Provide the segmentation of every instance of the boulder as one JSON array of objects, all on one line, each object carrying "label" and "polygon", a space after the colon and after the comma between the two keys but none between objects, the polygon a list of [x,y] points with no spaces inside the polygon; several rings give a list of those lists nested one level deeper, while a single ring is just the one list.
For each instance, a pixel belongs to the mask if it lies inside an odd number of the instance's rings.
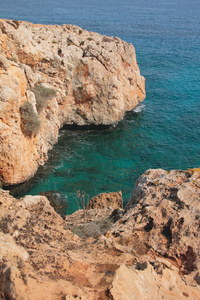
[{"label": "boulder", "polygon": [[98,209],[109,208],[114,209],[123,208],[123,204],[122,193],[121,191],[118,192],[102,193],[96,196],[91,199],[90,200],[86,207],[86,209]]}]

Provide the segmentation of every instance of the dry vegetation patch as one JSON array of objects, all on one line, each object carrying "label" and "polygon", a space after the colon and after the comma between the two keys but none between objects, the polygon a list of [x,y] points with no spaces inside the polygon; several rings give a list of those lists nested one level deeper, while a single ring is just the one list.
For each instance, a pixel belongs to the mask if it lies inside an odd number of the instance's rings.
[{"label": "dry vegetation patch", "polygon": [[25,135],[30,136],[35,135],[39,132],[40,128],[40,120],[38,116],[34,110],[32,103],[28,102],[25,102],[20,108],[20,112],[22,124],[22,131],[23,131]]}]

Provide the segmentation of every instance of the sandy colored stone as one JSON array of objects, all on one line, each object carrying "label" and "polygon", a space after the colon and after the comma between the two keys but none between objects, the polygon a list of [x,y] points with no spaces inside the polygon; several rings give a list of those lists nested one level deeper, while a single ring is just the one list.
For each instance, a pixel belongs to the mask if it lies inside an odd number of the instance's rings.
[{"label": "sandy colored stone", "polygon": [[[169,172],[158,169],[145,172],[137,181],[130,200],[126,209],[106,233],[98,237],[80,238],[69,229],[75,223],[85,222],[83,214],[93,212],[87,215],[87,222],[92,224],[95,220],[109,216],[113,209],[100,209],[80,210],[63,220],[50,205],[46,197],[42,196],[27,196],[22,199],[16,199],[9,195],[8,191],[0,190],[0,293],[8,299],[38,300],[49,299],[55,300],[72,299],[106,300],[111,299],[117,300],[126,299],[189,299],[198,300],[200,292],[199,277],[199,193],[200,169],[190,169],[186,171],[174,170]],[[172,222],[168,223],[171,217]]]},{"label": "sandy colored stone", "polygon": [[96,196],[91,199],[90,200],[86,208],[89,209],[98,209],[109,208],[114,209],[123,208],[123,202],[122,195],[121,191],[118,192],[102,193]]},{"label": "sandy colored stone", "polygon": [[9,60],[4,57],[5,56],[0,55],[0,68],[3,68],[6,72],[8,68],[9,70],[10,64]]},{"label": "sandy colored stone", "polygon": [[132,251],[136,253],[148,253],[149,249],[153,249],[159,254],[174,260],[180,267],[181,274],[193,274],[194,277],[199,270],[200,266],[199,250],[200,248],[200,231],[199,227],[200,209],[200,169],[188,169],[187,171],[173,170],[169,172],[161,169],[149,170],[145,172],[136,182],[132,195],[126,207],[126,213],[120,221],[118,221],[112,230],[112,234],[116,237],[115,242],[124,245],[124,252],[127,246],[128,251]]},{"label": "sandy colored stone", "polygon": [[28,254],[23,247],[17,246],[17,245],[12,237],[8,234],[3,234],[1,231],[0,233],[0,258],[1,260],[4,258],[11,260],[11,262],[14,257],[18,257],[18,258],[23,260],[27,260],[29,256]]},{"label": "sandy colored stone", "polygon": [[30,41],[29,43],[25,45],[22,49],[23,50],[19,50],[18,54],[18,58],[20,62],[31,67],[34,67],[41,61],[42,57],[42,56],[39,50],[35,47],[33,45]]},{"label": "sandy colored stone", "polygon": [[199,295],[197,290],[193,287],[185,286],[184,282],[178,275],[177,270],[166,268],[164,269],[162,274],[157,274],[156,272],[150,264],[147,264],[147,267],[143,270],[138,270],[134,268],[126,267],[125,265],[121,265],[119,269],[116,271],[115,275],[110,292],[114,300],[138,300],[142,299],[146,300],[157,299],[159,300],[164,299],[168,300],[173,299],[198,299]]}]

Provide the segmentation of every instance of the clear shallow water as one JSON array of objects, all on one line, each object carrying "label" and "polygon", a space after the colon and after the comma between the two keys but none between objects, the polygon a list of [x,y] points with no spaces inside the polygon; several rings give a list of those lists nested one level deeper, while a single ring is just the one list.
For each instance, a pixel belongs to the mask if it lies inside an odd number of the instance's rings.
[{"label": "clear shallow water", "polygon": [[141,74],[145,77],[147,97],[140,107],[126,115],[125,119],[116,126],[105,130],[61,130],[59,142],[50,153],[50,158],[47,163],[27,185],[21,185],[16,191],[17,195],[35,194],[39,192],[53,190],[57,192],[68,205],[65,212],[70,213],[78,208],[76,201],[76,190],[83,190],[91,197],[101,192],[105,192],[122,190],[125,201],[129,198],[136,179],[148,168],[183,169],[200,166],[200,56],[200,2],[196,0],[175,0],[171,1],[157,0],[127,0],[123,1],[113,0],[103,0],[97,3],[93,0],[56,1],[39,0],[28,2],[24,0],[15,1],[11,0],[3,1],[0,7],[0,14],[1,18],[21,19],[36,23],[53,24],[72,23],[88,30],[111,36],[118,36],[135,46]]}]

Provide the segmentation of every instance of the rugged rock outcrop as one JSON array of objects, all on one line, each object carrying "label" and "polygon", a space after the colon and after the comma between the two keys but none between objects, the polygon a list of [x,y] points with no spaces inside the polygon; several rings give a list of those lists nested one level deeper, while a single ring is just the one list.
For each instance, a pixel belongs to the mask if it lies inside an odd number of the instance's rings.
[{"label": "rugged rock outcrop", "polygon": [[[120,219],[102,236],[86,238],[80,238],[70,230],[69,220],[75,220],[80,211],[64,220],[53,209],[46,198],[42,196],[27,196],[20,200],[16,200],[3,190],[0,191],[0,298],[26,300],[58,299],[86,299],[97,300],[112,299],[117,300],[128,299],[199,299],[200,289],[200,264],[200,236],[199,215],[200,205],[200,169],[195,169],[184,171],[166,171],[159,169],[157,170],[149,170],[140,177],[137,181],[130,200]],[[89,221],[82,211],[82,223],[93,222],[94,218]],[[100,210],[94,209],[94,215]]]},{"label": "rugged rock outcrop", "polygon": [[110,208],[114,209],[123,208],[123,204],[122,193],[120,190],[119,192],[103,193],[100,194],[96,196],[91,199],[90,200],[86,207],[88,209],[97,209]]},{"label": "rugged rock outcrop", "polygon": [[133,46],[117,38],[103,36],[97,33],[87,31],[73,25],[53,26],[36,25],[26,22],[6,20],[0,20],[0,148],[0,180],[7,184],[14,184],[22,182],[34,175],[39,165],[43,165],[47,158],[47,153],[57,141],[59,128],[66,124],[88,125],[113,124],[121,120],[126,112],[135,108],[145,97],[145,84],[144,79],[140,74]]},{"label": "rugged rock outcrop", "polygon": [[168,172],[161,169],[153,170],[149,170],[142,175],[137,181],[131,197],[126,207],[126,212],[122,219],[116,224],[108,234],[114,236],[115,242],[125,246],[126,251],[132,251],[135,253],[145,254],[149,252],[149,249],[153,249],[158,254],[171,260],[179,269],[179,273],[183,275],[193,274],[193,278],[198,278],[200,267],[200,169],[189,169],[186,171],[175,170]]}]

